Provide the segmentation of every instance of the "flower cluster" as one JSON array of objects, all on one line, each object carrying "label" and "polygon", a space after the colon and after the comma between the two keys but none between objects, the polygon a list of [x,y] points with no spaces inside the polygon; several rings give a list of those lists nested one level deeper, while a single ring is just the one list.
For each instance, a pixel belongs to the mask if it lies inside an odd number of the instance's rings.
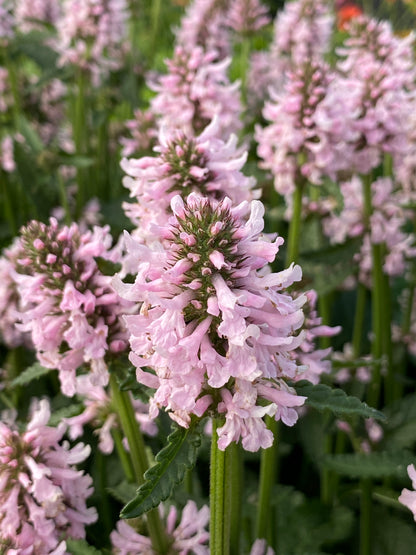
[{"label": "flower cluster", "polygon": [[51,25],[55,25],[59,19],[60,13],[60,4],[53,0],[17,0],[15,10],[16,23],[19,27],[19,30],[26,32],[36,29],[42,29],[40,22]]},{"label": "flower cluster", "polygon": [[336,153],[327,137],[328,132],[326,126],[321,126],[314,116],[318,107],[325,97],[330,79],[329,68],[324,64],[316,62],[307,62],[290,73],[286,84],[282,92],[272,92],[272,100],[266,103],[263,113],[265,119],[272,122],[264,128],[256,127],[256,139],[258,143],[258,154],[264,161],[261,166],[272,171],[276,190],[283,195],[291,195],[297,181],[306,178],[315,184],[320,184],[323,175],[329,172],[330,163],[336,164]]},{"label": "flower cluster", "polygon": [[131,255],[139,261],[135,284],[125,284],[119,279],[115,279],[115,288],[124,299],[141,303],[140,314],[124,317],[130,333],[131,354],[129,359],[137,367],[137,380],[156,390],[150,402],[150,414],[156,418],[160,407],[167,409],[171,417],[187,428],[193,415],[202,416],[209,410],[225,415],[225,423],[218,431],[220,449],[241,438],[244,449],[253,451],[272,445],[273,437],[261,418],[268,414],[292,426],[297,420],[296,408],[304,403],[305,397],[299,397],[285,382],[285,378],[294,379],[301,371],[291,354],[303,342],[303,333],[295,333],[302,326],[304,317],[301,308],[305,301],[304,295],[294,299],[283,290],[301,278],[301,268],[293,265],[280,273],[269,273],[268,264],[273,261],[284,239],[278,238],[272,242],[262,236],[264,207],[259,201],[245,202],[233,207],[229,198],[217,201],[191,193],[185,202],[177,195],[170,201],[173,214],[168,224],[160,229],[160,242],[145,247],[130,238],[126,243]]},{"label": "flower cluster", "polygon": [[152,157],[147,156],[139,159],[123,159],[120,166],[128,175],[124,177],[123,183],[130,191],[130,196],[138,201],[134,203],[124,203],[124,208],[128,217],[139,226],[135,234],[144,238],[152,235],[152,229],[156,229],[156,222],[164,222],[170,211],[170,201],[177,193],[184,197],[193,192],[218,199],[228,196],[235,204],[258,197],[261,191],[254,191],[255,179],[244,176],[241,171],[248,154],[237,148],[237,138],[232,134],[226,143],[218,137],[220,124],[217,117],[196,137],[189,137],[179,131],[159,132],[159,145],[154,149],[159,155]]},{"label": "flower cluster", "polygon": [[239,82],[230,83],[227,71],[231,61],[230,57],[219,60],[215,50],[204,50],[200,45],[191,50],[178,45],[175,49],[173,59],[167,61],[168,73],[149,85],[158,94],[151,100],[151,110],[156,115],[159,128],[179,129],[188,135],[197,135],[210,123],[214,116],[218,116],[220,127],[219,137],[227,139],[229,134],[237,132],[241,128],[240,115],[242,110],[239,95]]},{"label": "flower cluster", "polygon": [[30,420],[24,432],[20,433],[14,427],[0,421],[0,532],[2,552],[28,554],[33,553],[63,555],[66,551],[65,538],[85,538],[85,526],[96,521],[97,515],[94,508],[87,508],[86,499],[92,494],[91,477],[76,469],[75,465],[84,461],[89,454],[90,448],[80,443],[72,448],[66,443],[60,444],[65,428],[64,424],[56,428],[48,427],[50,411],[48,402],[44,399],[35,405]]},{"label": "flower cluster", "polygon": [[[200,555],[209,555],[209,550],[207,543],[209,539],[209,534],[206,529],[209,521],[209,507],[203,506],[199,511],[194,501],[188,501],[183,510],[180,522],[177,525],[178,515],[178,510],[173,506],[171,506],[166,518],[166,530],[168,535],[172,542],[171,547],[173,551],[185,555],[191,554]],[[134,530],[133,526],[124,521],[117,522],[117,529],[112,532],[111,539],[114,551],[118,555],[155,555],[150,539]]]},{"label": "flower cluster", "polygon": [[102,75],[111,70],[119,67],[123,50],[122,46],[127,37],[127,29],[128,7],[126,0],[65,0],[62,7],[62,15],[57,23],[58,35],[58,50],[61,54],[60,63],[64,65],[69,63],[88,70],[92,72],[95,82],[99,83]]},{"label": "flower cluster", "polygon": [[270,21],[268,10],[259,0],[234,0],[231,4],[227,14],[228,25],[238,33],[245,35],[252,34],[268,24]]},{"label": "flower cluster", "polygon": [[363,244],[360,252],[355,257],[360,269],[360,281],[364,283],[371,281],[370,275],[372,266],[371,253],[371,244],[385,244],[385,249],[383,269],[386,275],[393,276],[403,275],[408,265],[408,260],[412,259],[416,253],[414,234],[404,231],[404,226],[410,215],[404,207],[407,197],[401,190],[395,190],[394,184],[391,178],[382,177],[374,181],[371,185],[373,210],[368,222],[366,222],[363,187],[362,180],[355,175],[350,181],[341,183],[340,187],[343,198],[343,208],[338,214],[334,213],[324,221],[324,228],[325,232],[332,243],[340,243],[351,237],[363,236]]},{"label": "flower cluster", "polygon": [[51,217],[49,225],[34,221],[21,230],[20,249],[16,257],[16,270],[13,275],[20,298],[20,329],[30,333],[39,360],[45,367],[58,369],[63,394],[71,396],[76,392],[76,370],[85,363],[90,365],[92,372],[91,378],[95,385],[104,385],[108,382],[107,357],[124,351],[127,345],[126,334],[120,319],[120,311],[126,311],[110,284],[111,278],[101,273],[94,257],[100,257],[115,263],[121,257],[117,249],[110,250],[112,241],[108,227],[103,228],[95,227],[93,231],[81,232],[76,224],[61,227],[55,219]]}]

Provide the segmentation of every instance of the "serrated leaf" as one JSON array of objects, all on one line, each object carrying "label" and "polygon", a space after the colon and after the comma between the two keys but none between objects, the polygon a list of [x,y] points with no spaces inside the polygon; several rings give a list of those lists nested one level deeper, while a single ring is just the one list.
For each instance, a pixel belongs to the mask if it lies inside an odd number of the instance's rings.
[{"label": "serrated leaf", "polygon": [[357,453],[353,453],[330,455],[326,456],[321,460],[324,466],[340,474],[353,478],[371,478],[375,479],[387,477],[405,477],[407,474],[406,469],[408,465],[414,461],[414,455],[408,452],[385,452]]},{"label": "serrated leaf", "polygon": [[336,388],[332,388],[323,384],[319,384],[315,385],[305,380],[292,384],[298,394],[307,397],[305,404],[321,411],[328,410],[339,417],[358,416],[366,418],[373,418],[379,420],[387,419],[383,413],[369,406],[365,403],[359,400],[357,397],[349,396],[343,390]]},{"label": "serrated leaf", "polygon": [[18,130],[23,136],[33,152],[38,155],[45,149],[44,145],[40,137],[32,125],[24,116],[20,115],[18,119]]},{"label": "serrated leaf", "polygon": [[85,540],[81,539],[67,539],[66,542],[67,546],[67,550],[73,555],[98,555],[103,553],[99,550],[88,544]]},{"label": "serrated leaf", "polygon": [[25,370],[11,382],[11,387],[26,385],[35,380],[47,374],[53,370],[53,369],[43,367],[40,363],[36,363],[31,366]]},{"label": "serrated leaf", "polygon": [[112,262],[112,261],[105,259],[101,257],[94,257],[94,259],[97,264],[98,268],[102,274],[108,276],[112,276],[118,272],[119,272],[121,268],[121,264]]},{"label": "serrated leaf", "polygon": [[156,507],[163,501],[169,498],[175,486],[182,482],[187,471],[194,466],[201,441],[201,434],[198,428],[198,422],[194,422],[188,429],[174,425],[174,431],[167,437],[167,445],[155,456],[156,464],[149,469],[144,475],[145,481],[137,490],[136,495],[122,510],[120,516],[125,519],[134,518]]}]

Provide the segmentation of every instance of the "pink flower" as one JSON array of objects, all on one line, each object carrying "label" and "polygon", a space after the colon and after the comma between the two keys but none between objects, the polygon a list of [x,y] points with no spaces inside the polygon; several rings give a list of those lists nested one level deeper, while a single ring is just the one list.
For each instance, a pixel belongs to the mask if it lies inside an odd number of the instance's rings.
[{"label": "pink flower", "polygon": [[49,403],[44,400],[34,404],[30,420],[24,432],[20,433],[14,428],[0,421],[0,537],[6,546],[22,554],[35,552],[41,555],[66,553],[65,542],[59,543],[64,538],[85,538],[85,526],[96,521],[97,515],[94,508],[87,508],[86,499],[92,494],[91,477],[76,469],[75,465],[84,461],[90,451],[89,447],[79,444],[70,449],[67,443],[59,444],[65,430],[65,425],[54,428],[47,426],[50,415]]},{"label": "pink flower", "polygon": [[[172,549],[180,555],[209,555],[209,549],[207,544],[209,539],[209,534],[206,530],[209,520],[209,507],[203,506],[199,511],[194,501],[188,501],[183,510],[180,522],[177,525],[178,511],[174,506],[171,506],[166,519],[166,530],[168,535],[172,540]],[[125,521],[119,521],[117,524],[117,529],[112,532],[111,539],[114,551],[117,555],[155,555],[150,539],[135,531],[132,525],[130,525]]]},{"label": "pink flower", "polygon": [[[280,273],[271,273],[268,264],[273,261],[283,241],[280,237],[272,241],[262,236],[264,207],[259,201],[244,202],[234,208],[229,198],[217,201],[191,193],[185,202],[178,195],[171,200],[173,215],[160,232],[160,242],[144,246],[130,238],[127,245],[138,264],[135,284],[126,284],[115,278],[115,287],[122,298],[141,303],[140,314],[124,317],[130,333],[131,354],[129,359],[137,367],[137,380],[157,390],[150,402],[150,414],[156,416],[162,406],[181,426],[188,426],[192,414],[202,416],[209,408],[223,414],[227,422],[218,446],[223,449],[232,441],[242,439],[244,447],[254,451],[272,442],[262,418],[267,413],[292,425],[297,417],[291,407],[303,404],[304,400],[285,384],[285,378],[294,378],[300,371],[291,354],[303,341],[303,333],[297,334],[303,323],[302,305],[305,297],[294,299],[284,290],[301,277],[301,268],[293,265]],[[267,401],[265,405],[256,403],[260,397]]]},{"label": "pink flower", "polygon": [[108,357],[116,356],[127,347],[125,330],[120,319],[121,310],[126,311],[126,305],[122,303],[111,286],[111,277],[103,275],[99,270],[94,257],[100,257],[116,263],[121,257],[119,250],[111,250],[112,239],[107,228],[94,227],[94,231],[81,232],[76,224],[60,227],[55,219],[51,218],[49,225],[33,221],[21,231],[20,250],[16,256],[16,270],[12,273],[20,298],[19,329],[30,333],[39,360],[45,367],[58,369],[63,394],[71,396],[76,392],[76,369],[86,363],[90,368],[91,384],[105,386],[108,380],[107,363]]},{"label": "pink flower", "polygon": [[123,204],[127,215],[138,227],[135,234],[149,240],[157,231],[156,222],[164,222],[170,213],[170,201],[178,193],[185,196],[192,192],[196,192],[217,199],[227,196],[232,199],[235,204],[258,197],[261,192],[253,190],[255,183],[254,178],[246,177],[241,170],[247,158],[247,153],[237,147],[237,136],[231,135],[226,143],[218,137],[220,121],[217,117],[196,137],[190,137],[178,131],[168,132],[164,130],[159,133],[159,145],[154,149],[158,156],[147,156],[137,159],[123,159],[120,166],[128,175],[123,179],[123,183],[130,191],[130,195],[136,202]]},{"label": "pink flower", "polygon": [[[77,377],[77,394],[82,400],[85,406],[85,410],[78,415],[63,419],[69,428],[69,436],[72,440],[76,439],[82,435],[85,424],[91,424],[94,429],[94,433],[98,435],[99,440],[98,447],[103,453],[108,454],[112,452],[114,447],[114,441],[111,433],[112,429],[119,427],[118,417],[112,405],[111,399],[103,387],[97,386],[92,386],[87,375]],[[137,399],[131,399],[135,413],[136,419],[140,425],[141,431],[149,435],[153,436],[157,434],[157,426],[155,422],[148,417],[148,406],[144,403]]]},{"label": "pink flower", "polygon": [[61,55],[59,63],[63,65],[72,63],[92,72],[94,82],[98,84],[105,75],[111,70],[117,69],[122,61],[123,49],[123,43],[127,38],[127,30],[128,8],[126,0],[65,0],[62,9],[63,13],[57,24],[58,32],[58,40],[57,49]]},{"label": "pink flower", "polygon": [[163,129],[178,129],[190,136],[198,135],[211,121],[214,117],[218,116],[218,137],[227,140],[230,134],[238,132],[242,126],[240,119],[242,109],[239,94],[239,82],[230,83],[227,71],[232,58],[217,59],[217,52],[213,50],[204,51],[199,45],[190,50],[184,46],[176,46],[173,59],[166,61],[169,72],[148,85],[158,94],[151,100],[151,110],[156,116],[159,127]]},{"label": "pink flower", "polygon": [[215,51],[218,59],[223,59],[231,55],[231,42],[230,29],[227,23],[227,3],[218,2],[217,0],[194,0],[188,4],[186,10],[176,34],[177,45],[185,48],[191,51],[197,47],[201,47],[206,51]]},{"label": "pink flower", "polygon": [[60,4],[52,0],[19,0],[16,2],[15,13],[16,21],[19,26],[19,31],[28,32],[34,29],[42,29],[42,25],[37,22],[42,22],[46,24],[56,25],[57,22],[60,15]]},{"label": "pink flower", "polygon": [[[413,491],[407,489],[403,489],[398,499],[400,503],[406,506],[413,514],[415,522],[416,520],[416,491]],[[408,465],[407,470],[409,476],[412,481],[412,486],[414,490],[416,489],[416,470],[414,464]]]},{"label": "pink flower", "polygon": [[266,25],[270,22],[270,18],[267,7],[262,4],[260,0],[234,0],[231,4],[227,14],[228,25],[234,29],[237,33],[246,34],[254,33]]}]

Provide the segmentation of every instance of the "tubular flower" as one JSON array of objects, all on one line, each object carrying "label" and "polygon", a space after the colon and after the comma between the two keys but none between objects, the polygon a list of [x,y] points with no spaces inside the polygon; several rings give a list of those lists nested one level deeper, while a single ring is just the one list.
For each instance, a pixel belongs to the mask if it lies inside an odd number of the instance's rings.
[{"label": "tubular flower", "polygon": [[247,153],[237,148],[237,137],[233,134],[226,143],[217,137],[219,122],[216,117],[211,123],[198,137],[190,138],[178,131],[169,134],[161,132],[159,136],[159,145],[154,149],[158,156],[135,159],[123,159],[120,166],[128,174],[122,182],[131,192],[131,197],[138,200],[134,203],[125,203],[124,208],[128,217],[138,226],[137,233],[144,237],[151,234],[151,229],[155,227],[155,222],[164,222],[170,211],[170,200],[178,193],[185,197],[192,192],[219,199],[228,196],[235,204],[258,197],[261,191],[253,191],[255,180],[244,175],[241,170],[247,158]]},{"label": "tubular flower", "polygon": [[258,0],[233,0],[230,5],[227,15],[228,25],[238,33],[245,35],[254,33],[266,25],[270,22],[270,17],[267,8]]},{"label": "tubular flower", "polygon": [[[218,431],[220,448],[224,450],[229,443],[241,439],[244,448],[251,451],[270,446],[273,440],[262,419],[267,413],[291,426],[297,421],[297,413],[293,407],[302,405],[305,400],[286,384],[285,378],[294,378],[304,370],[293,361],[292,352],[303,340],[303,333],[295,334],[303,324],[303,295],[295,300],[283,290],[301,278],[301,268],[293,265],[280,273],[270,273],[268,263],[273,261],[284,239],[279,237],[272,242],[262,236],[264,207],[260,201],[245,202],[233,208],[229,198],[216,201],[191,193],[185,203],[178,195],[171,200],[173,216],[160,233],[161,241],[148,248],[127,237],[130,254],[139,260],[135,284],[125,284],[115,277],[115,287],[124,299],[141,303],[140,314],[126,316],[125,321],[130,332],[131,362],[137,367],[137,380],[156,390],[150,402],[150,414],[155,417],[161,407],[165,408],[173,419],[187,428],[192,415],[202,416],[209,410],[224,415],[225,423]],[[251,205],[249,218],[244,220]]]},{"label": "tubular flower", "polygon": [[286,60],[287,64],[286,69],[301,65],[309,60],[320,60],[329,49],[334,20],[329,3],[322,0],[297,0],[285,3],[284,9],[278,15],[275,21],[274,38],[271,50],[272,58]]},{"label": "tubular flower", "polygon": [[352,128],[358,137],[351,143],[354,149],[352,156],[348,156],[346,168],[351,172],[366,174],[381,163],[383,154],[388,153],[392,156],[395,167],[399,168],[409,150],[409,134],[414,131],[412,118],[408,116],[414,112],[414,83],[416,75],[413,50],[414,46],[414,38],[412,34],[404,38],[395,36],[392,28],[389,23],[362,16],[351,21],[346,27],[349,34],[343,46],[336,51],[341,57],[336,66],[342,80],[345,93],[349,97],[347,110],[355,114],[352,123]]},{"label": "tubular flower", "polygon": [[317,117],[319,106],[324,100],[328,90],[329,84],[334,77],[326,64],[315,62],[307,62],[289,74],[284,90],[280,93],[271,91],[271,100],[266,103],[263,113],[265,119],[272,122],[264,128],[256,127],[256,137],[258,144],[258,154],[264,161],[261,166],[272,171],[276,190],[283,195],[292,195],[295,183],[300,179],[306,179],[315,184],[320,184],[324,175],[333,175],[338,166],[339,146],[332,139],[332,129],[323,121]]},{"label": "tubular flower", "polygon": [[[182,512],[182,518],[177,526],[178,512],[174,506],[170,507],[166,520],[166,530],[168,535],[171,539],[173,552],[179,555],[186,555],[190,554],[199,555],[209,555],[209,550],[208,546],[209,534],[206,529],[209,522],[209,507],[203,506],[199,511],[193,500],[187,502]],[[112,532],[111,537],[113,548],[113,553],[120,555],[155,555],[150,539],[135,531],[134,528],[125,521],[119,521],[117,524],[117,529]]]},{"label": "tubular flower", "polygon": [[13,275],[21,299],[20,329],[31,333],[32,340],[39,360],[45,367],[58,369],[63,394],[71,396],[76,392],[76,370],[86,362],[92,370],[91,379],[94,385],[106,385],[108,380],[107,359],[126,349],[127,345],[125,330],[119,317],[121,310],[126,311],[126,306],[121,306],[117,295],[110,285],[111,278],[101,273],[94,257],[100,257],[116,263],[120,256],[117,249],[110,250],[112,240],[108,228],[95,227],[93,231],[81,232],[76,224],[60,227],[55,219],[51,217],[49,225],[34,221],[22,229],[20,240],[21,247],[16,263],[16,270]]},{"label": "tubular flower", "polygon": [[118,68],[122,60],[121,56],[123,52],[123,43],[127,38],[127,29],[128,8],[126,0],[64,0],[62,8],[62,15],[58,22],[58,40],[57,49],[61,55],[60,60],[61,65],[74,64],[84,69],[91,71],[97,84],[108,71]]},{"label": "tubular flower", "polygon": [[65,425],[54,428],[47,426],[50,416],[49,404],[45,399],[35,404],[31,419],[24,432],[20,433],[12,427],[0,421],[0,547],[10,548],[7,553],[54,555],[67,553],[64,538],[85,538],[85,526],[96,521],[97,515],[94,508],[87,508],[86,500],[92,493],[92,479],[82,471],[78,471],[74,465],[83,462],[89,454],[90,448],[80,443],[71,449],[67,443],[59,444],[65,430]]},{"label": "tubular flower", "polygon": [[230,29],[227,23],[227,10],[229,1],[217,0],[192,0],[187,7],[176,34],[177,45],[187,49],[191,51],[197,47],[200,47],[206,51],[216,51],[217,59],[223,59],[231,55],[231,44]]},{"label": "tubular flower", "polygon": [[[84,425],[90,423],[99,439],[98,447],[103,453],[108,454],[112,452],[114,447],[114,443],[111,431],[118,426],[118,418],[110,397],[102,387],[98,386],[92,386],[85,374],[77,379],[77,395],[82,398],[85,410],[78,415],[63,419],[69,428],[68,436],[73,440],[76,439],[82,435]],[[147,405],[139,400],[132,398],[131,400],[134,410],[136,419],[139,424],[142,431],[148,435],[153,436],[157,434],[157,426],[155,422],[149,418]]]},{"label": "tubular flower", "polygon": [[166,62],[168,67],[169,73],[160,77],[157,81],[148,85],[158,94],[151,100],[151,109],[157,118],[158,124],[161,128],[178,129],[190,136],[199,134],[210,122],[217,115],[219,122],[219,136],[228,139],[229,135],[241,130],[242,124],[239,118],[242,110],[239,94],[239,82],[230,83],[227,73],[232,58],[225,58],[218,61],[216,50],[205,51],[199,46],[190,51],[179,45],[175,50],[173,59]]},{"label": "tubular flower", "polygon": [[399,189],[397,190],[391,178],[379,178],[371,184],[373,212],[370,218],[370,230],[367,230],[364,204],[363,185],[359,177],[354,176],[351,180],[340,185],[344,206],[339,214],[335,214],[324,220],[324,231],[332,243],[341,243],[349,237],[363,236],[363,242],[360,252],[355,255],[355,259],[359,266],[359,277],[360,281],[367,284],[371,282],[371,245],[383,243],[385,247],[383,269],[386,275],[393,276],[402,275],[408,266],[408,260],[416,255],[415,240],[415,235],[404,231],[405,223],[411,219],[411,213],[404,208],[408,196]]},{"label": "tubular flower", "polygon": [[407,489],[403,489],[398,499],[400,503],[406,506],[413,514],[414,519],[416,523],[416,490],[416,474],[416,470],[414,464],[408,465],[407,470],[409,477],[412,481],[413,492]]}]

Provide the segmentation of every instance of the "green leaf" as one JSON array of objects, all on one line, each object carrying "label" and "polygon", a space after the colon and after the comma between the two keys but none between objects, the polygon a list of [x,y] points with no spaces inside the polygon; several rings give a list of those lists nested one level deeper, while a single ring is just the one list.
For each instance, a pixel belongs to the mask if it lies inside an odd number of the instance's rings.
[{"label": "green leaf", "polygon": [[360,453],[353,453],[330,455],[325,456],[322,460],[324,466],[340,474],[348,476],[352,478],[370,478],[377,479],[391,476],[402,478],[407,475],[406,469],[408,465],[414,461],[414,454],[405,451],[393,452],[384,451],[382,452]]},{"label": "green leaf", "polygon": [[156,507],[170,496],[175,486],[182,482],[187,471],[194,466],[201,441],[201,434],[199,430],[198,421],[192,423],[188,429],[173,424],[174,431],[167,437],[167,445],[155,456],[156,464],[149,469],[144,475],[145,481],[136,492],[136,497],[129,502],[122,510],[120,516],[126,519],[137,517]]},{"label": "green leaf", "polygon": [[45,149],[44,145],[40,137],[32,125],[24,116],[20,115],[18,119],[18,130],[23,136],[33,152],[38,155]]},{"label": "green leaf", "polygon": [[63,165],[73,166],[77,168],[84,168],[91,167],[95,162],[93,158],[86,156],[64,153],[66,152],[61,151],[58,156],[58,162]]},{"label": "green leaf", "polygon": [[416,529],[411,512],[407,510],[407,523],[396,514],[392,513],[384,507],[373,506],[373,512],[372,519],[373,555],[414,555],[416,542]]},{"label": "green leaf", "polygon": [[49,426],[56,426],[65,418],[70,418],[78,415],[84,410],[85,406],[81,403],[74,403],[69,405],[53,411],[49,420]]},{"label": "green leaf", "polygon": [[47,374],[53,370],[53,369],[43,367],[40,363],[36,363],[31,366],[25,370],[11,382],[11,387],[26,385],[35,380]]},{"label": "green leaf", "polygon": [[103,275],[108,276],[112,276],[119,272],[121,268],[121,264],[112,262],[112,261],[111,261],[98,256],[93,258],[96,262],[99,270]]},{"label": "green leaf", "polygon": [[358,252],[361,241],[360,239],[352,239],[341,245],[330,246],[320,250],[316,250],[300,253],[299,262],[306,277],[311,279],[313,288],[317,291],[319,295],[324,295],[334,290],[342,284],[354,271],[354,266],[351,261],[355,253]]},{"label": "green leaf", "polygon": [[307,397],[305,404],[314,408],[320,411],[328,410],[340,417],[358,416],[366,418],[373,418],[379,420],[385,420],[386,418],[384,414],[361,401],[356,397],[347,395],[343,390],[336,388],[332,388],[326,385],[322,384],[315,385],[305,380],[296,383],[292,384],[298,394]]},{"label": "green leaf", "polygon": [[137,491],[137,485],[130,483],[126,481],[122,481],[122,482],[113,487],[108,487],[107,490],[115,499],[124,504],[127,504],[135,495]]},{"label": "green leaf", "polygon": [[66,539],[67,549],[72,555],[98,555],[103,553],[99,550],[89,545],[85,540],[81,539]]}]

